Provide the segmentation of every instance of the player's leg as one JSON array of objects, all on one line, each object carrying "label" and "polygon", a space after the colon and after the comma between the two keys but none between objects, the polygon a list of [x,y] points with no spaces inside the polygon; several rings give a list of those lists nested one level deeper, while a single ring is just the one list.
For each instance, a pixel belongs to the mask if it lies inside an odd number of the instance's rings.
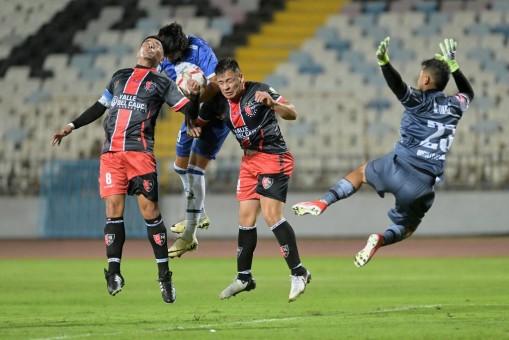
[{"label": "player's leg", "polygon": [[[275,175],[260,175],[260,181],[257,190],[261,195],[260,199],[263,218],[274,234],[279,244],[281,252],[291,272],[291,287],[289,297],[289,302],[295,301],[305,290],[306,286],[311,280],[311,274],[302,264],[299,254],[295,233],[289,222],[284,218],[283,214],[284,202],[280,199],[286,199],[286,192],[288,184],[289,176],[281,174]],[[263,178],[273,180],[272,184],[268,189],[263,184]]]},{"label": "player's leg", "polygon": [[151,244],[158,268],[158,279],[163,300],[167,303],[173,303],[176,298],[176,293],[172,281],[172,273],[169,269],[168,258],[167,235],[167,231],[160,213],[157,201],[152,201],[153,197],[147,197],[142,194],[137,194],[138,201],[141,212],[146,224],[148,238],[150,243]]},{"label": "player's leg", "polygon": [[130,180],[129,183],[128,194],[137,196],[140,211],[145,221],[148,239],[151,245],[158,269],[158,279],[163,300],[167,303],[171,303],[175,301],[176,295],[171,278],[172,274],[169,268],[168,258],[167,233],[158,205],[158,184],[155,159],[153,155],[141,152],[125,152],[128,163],[126,166]]},{"label": "player's leg", "polygon": [[231,284],[220,293],[220,298],[223,299],[229,298],[243,291],[249,291],[256,288],[256,282],[251,273],[254,252],[257,244],[257,237],[256,220],[260,210],[259,200],[255,199],[248,199],[239,202],[239,226],[238,235],[237,258],[237,275]]},{"label": "player's leg", "polygon": [[183,122],[180,129],[178,133],[176,145],[176,158],[173,166],[174,170],[177,174],[181,180],[183,186],[184,192],[186,199],[191,194],[190,189],[189,182],[187,174],[187,169],[191,150],[191,146],[193,142],[193,138],[187,136],[185,122]]},{"label": "player's leg", "polygon": [[186,202],[186,219],[175,224],[170,228],[174,233],[183,233],[188,223],[192,223],[191,227],[187,235],[182,237],[189,239],[191,238],[191,233],[195,233],[196,227],[202,229],[208,229],[211,222],[206,212],[204,203],[206,191],[206,183],[205,172],[211,160],[215,159],[224,142],[230,132],[225,123],[219,120],[214,120],[202,130],[200,138],[194,139],[191,146],[191,150],[187,172],[190,194]]},{"label": "player's leg", "polygon": [[193,152],[191,152],[190,162],[188,168],[188,176],[190,185],[194,194],[191,199],[188,199],[186,209],[186,224],[181,238],[188,239],[196,238],[196,228],[207,229],[210,224],[210,220],[204,210],[204,201],[206,192],[205,177],[205,171],[210,161],[208,158],[198,155]]},{"label": "player's leg", "polygon": [[256,172],[253,173],[250,168],[247,157],[243,156],[241,166],[239,173],[237,189],[237,199],[239,202],[239,220],[237,256],[237,275],[231,284],[222,291],[219,295],[221,299],[229,298],[241,292],[251,290],[256,287],[256,282],[251,272],[254,253],[257,242],[257,234],[256,223],[260,210],[259,195],[255,191],[257,180]]},{"label": "player's leg", "polygon": [[434,177],[421,173],[400,161],[397,161],[393,154],[388,154],[382,158],[369,162],[366,168],[366,178],[368,182],[382,197],[385,192],[390,192],[394,194],[396,201],[395,208],[391,209],[388,214],[393,223],[384,232],[370,235],[364,248],[355,255],[354,263],[357,267],[361,267],[368,263],[380,247],[389,245],[403,240],[411,236],[421,222],[424,215],[432,205],[434,198]]},{"label": "player's leg", "polygon": [[106,246],[106,254],[108,261],[108,270],[104,269],[104,273],[107,283],[107,287],[109,294],[114,296],[121,291],[125,283],[125,281],[121,273],[120,269],[123,247],[125,240],[125,229],[124,225],[123,214],[125,203],[125,195],[118,194],[105,197],[106,211],[106,224],[104,228],[104,238]]},{"label": "player's leg", "polygon": [[311,274],[302,264],[299,254],[296,237],[292,227],[283,215],[283,211],[287,196],[288,186],[291,175],[293,171],[294,161],[293,156],[289,153],[278,155],[273,155],[261,153],[257,153],[249,157],[251,161],[247,164],[253,171],[257,171],[257,183],[255,191],[260,197],[261,212],[266,223],[274,234],[279,244],[281,253],[283,256],[291,273],[291,287],[289,297],[289,302],[295,301],[304,291],[307,285],[311,280]]},{"label": "player's leg", "polygon": [[321,199],[312,201],[302,202],[293,205],[292,208],[295,214],[300,216],[308,214],[316,216],[324,212],[328,206],[340,200],[347,198],[352,195],[361,187],[363,183],[366,183],[365,172],[365,168],[366,164],[363,164],[340,180],[323,195]]},{"label": "player's leg", "polygon": [[108,152],[101,155],[100,162],[100,169],[99,182],[100,196],[104,199],[106,207],[106,223],[104,229],[104,239],[106,247],[106,254],[108,261],[108,269],[104,269],[104,273],[109,294],[114,296],[121,291],[125,281],[121,274],[121,263],[123,247],[125,240],[125,230],[123,216],[125,205],[125,195],[127,192],[128,184],[127,175],[122,169],[122,159],[118,157],[118,153],[112,153]]}]

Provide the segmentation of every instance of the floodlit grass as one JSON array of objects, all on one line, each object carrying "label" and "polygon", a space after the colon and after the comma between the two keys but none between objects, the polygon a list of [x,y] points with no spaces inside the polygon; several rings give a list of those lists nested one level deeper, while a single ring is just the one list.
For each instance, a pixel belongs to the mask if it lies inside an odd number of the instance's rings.
[{"label": "floodlit grass", "polygon": [[153,260],[123,260],[123,275],[127,284],[115,298],[108,295],[102,272],[105,260],[0,260],[0,338],[5,339],[209,339],[442,339],[509,339],[509,258],[470,258],[400,259],[379,257],[363,268],[355,268],[351,258],[305,258],[305,264],[312,273],[313,278],[305,293],[296,302],[288,303],[289,273],[282,258],[255,258],[253,271],[258,285],[254,291],[242,293],[228,300],[220,301],[217,294],[234,279],[236,268],[235,259],[177,259],[171,261],[178,301],[169,305],[162,301],[156,279],[156,266]]}]

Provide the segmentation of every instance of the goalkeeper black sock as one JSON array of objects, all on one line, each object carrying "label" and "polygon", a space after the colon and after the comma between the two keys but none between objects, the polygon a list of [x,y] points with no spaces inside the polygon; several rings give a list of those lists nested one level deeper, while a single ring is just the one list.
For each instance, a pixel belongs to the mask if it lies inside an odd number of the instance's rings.
[{"label": "goalkeeper black sock", "polygon": [[123,217],[117,217],[115,218],[107,218],[106,223],[104,230],[104,238],[106,246],[106,253],[108,260],[108,272],[113,273],[120,273],[120,262],[121,262],[123,246],[125,241],[125,230]]},{"label": "goalkeeper black sock", "polygon": [[293,229],[289,223],[284,219],[270,227],[279,243],[281,252],[287,263],[287,264],[291,271],[292,275],[302,275],[305,273],[305,269],[302,265],[300,259],[296,242],[296,238]]},{"label": "goalkeeper black sock", "polygon": [[168,257],[167,234],[166,228],[162,219],[161,214],[157,218],[153,219],[146,219],[145,222],[146,222],[148,238],[151,244],[158,268],[159,277],[164,277],[164,274],[169,270]]},{"label": "goalkeeper black sock", "polygon": [[257,244],[257,231],[256,225],[251,227],[245,227],[239,226],[238,239],[237,258],[237,262],[238,278],[242,280],[247,280],[251,275],[251,271],[254,252]]}]

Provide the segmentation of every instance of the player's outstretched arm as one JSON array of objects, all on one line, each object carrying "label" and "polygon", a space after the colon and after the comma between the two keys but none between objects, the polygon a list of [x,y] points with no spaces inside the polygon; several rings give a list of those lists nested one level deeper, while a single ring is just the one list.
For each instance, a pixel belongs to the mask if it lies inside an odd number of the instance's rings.
[{"label": "player's outstretched arm", "polygon": [[71,133],[73,129],[73,125],[71,125],[72,123],[67,124],[63,129],[59,131],[54,134],[53,135],[51,139],[51,146],[58,145],[60,145],[61,141],[63,138]]},{"label": "player's outstretched arm", "polygon": [[384,77],[389,87],[398,99],[402,99],[405,95],[407,91],[407,85],[403,81],[400,75],[394,68],[389,61],[388,50],[390,41],[390,37],[387,37],[381,41],[378,47],[376,54],[377,61],[382,71]]},{"label": "player's outstretched arm", "polygon": [[444,61],[448,66],[452,74],[453,73],[460,68],[456,60],[456,56],[457,42],[450,38],[446,38],[443,43],[439,43],[439,47],[442,53],[443,54],[435,54],[435,58],[439,60]]},{"label": "player's outstretched arm", "polygon": [[67,125],[61,130],[53,135],[51,139],[51,146],[60,145],[62,139],[66,136],[70,134],[73,130],[83,126],[91,123],[96,120],[103,115],[106,110],[106,106],[104,106],[99,100],[86,110],[77,118],[72,122]]},{"label": "player's outstretched arm", "polygon": [[464,94],[468,96],[470,101],[472,101],[474,97],[474,92],[472,87],[469,81],[463,74],[459,68],[459,65],[456,60],[457,43],[454,39],[446,38],[443,43],[438,44],[442,54],[435,54],[435,58],[439,60],[444,61],[448,65],[456,84],[459,92]]},{"label": "player's outstretched arm", "polygon": [[388,50],[390,41],[390,37],[387,37],[381,41],[376,52],[376,56],[378,61],[379,66],[383,66],[390,62],[389,61]]}]

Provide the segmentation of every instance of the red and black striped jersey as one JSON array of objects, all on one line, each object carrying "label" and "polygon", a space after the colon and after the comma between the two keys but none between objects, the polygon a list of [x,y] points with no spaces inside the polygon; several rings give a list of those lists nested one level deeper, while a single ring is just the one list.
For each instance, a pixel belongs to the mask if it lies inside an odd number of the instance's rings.
[{"label": "red and black striped jersey", "polygon": [[207,122],[213,119],[222,119],[234,134],[242,149],[246,149],[259,151],[271,154],[281,154],[289,151],[279,128],[276,113],[273,109],[254,100],[255,92],[262,91],[268,92],[273,99],[279,102],[285,102],[285,99],[267,84],[255,82],[246,82],[244,92],[238,103],[225,98],[220,92],[212,99],[204,103],[201,108],[198,119]]},{"label": "red and black striped jersey", "polygon": [[99,102],[109,108],[109,112],[103,123],[105,134],[105,139],[102,152],[117,151],[137,151],[153,153],[156,120],[162,106],[165,102],[177,112],[190,100],[183,96],[174,82],[153,69],[138,67],[123,69],[116,72],[103,92]]}]

